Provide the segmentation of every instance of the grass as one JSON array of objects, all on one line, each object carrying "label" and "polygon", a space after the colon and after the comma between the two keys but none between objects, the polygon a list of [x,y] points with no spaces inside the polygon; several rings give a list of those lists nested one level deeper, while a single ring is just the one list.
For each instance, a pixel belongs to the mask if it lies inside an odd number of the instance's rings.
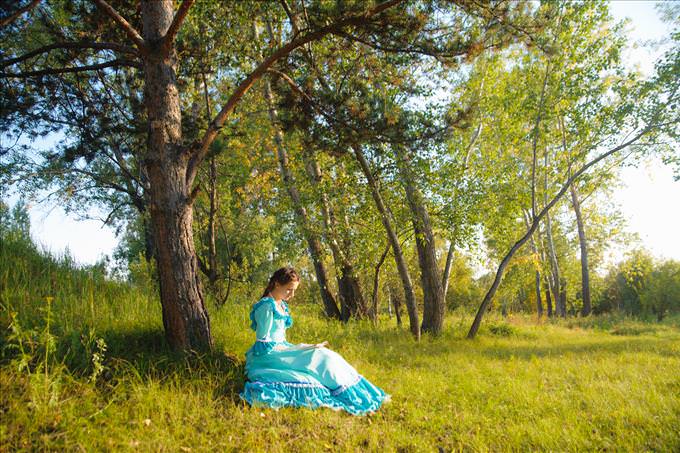
[{"label": "grass", "polygon": [[678,451],[680,445],[680,318],[659,324],[612,316],[539,323],[527,316],[489,317],[476,340],[463,339],[471,319],[465,314],[449,314],[443,335],[416,343],[386,315],[375,329],[364,321],[341,325],[321,319],[318,307],[294,301],[291,305],[295,322],[287,338],[293,342],[327,341],[367,378],[392,395],[392,402],[370,417],[355,417],[329,410],[283,409],[276,411],[248,407],[237,398],[243,384],[243,356],[255,336],[248,328],[248,310],[260,287],[219,310],[210,310],[216,353],[202,356],[179,356],[165,346],[159,307],[153,292],[109,281],[55,258],[49,266],[34,255],[2,246],[0,254],[0,283],[2,335],[0,339],[0,450],[281,451],[497,451],[532,450],[575,451]]}]

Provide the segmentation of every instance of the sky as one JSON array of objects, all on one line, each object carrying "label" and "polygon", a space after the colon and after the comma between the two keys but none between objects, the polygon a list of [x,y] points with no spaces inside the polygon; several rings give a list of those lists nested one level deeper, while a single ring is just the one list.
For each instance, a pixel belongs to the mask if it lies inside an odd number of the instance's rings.
[{"label": "sky", "polygon": [[[680,181],[674,181],[672,170],[655,159],[636,168],[625,168],[622,172],[623,186],[615,191],[614,196],[628,222],[628,230],[638,234],[644,247],[660,258],[669,258],[680,260],[680,241],[677,236],[680,229],[680,210],[669,208],[668,200],[680,200]],[[67,215],[58,205],[34,204],[30,209],[32,235],[35,241],[51,252],[61,254],[67,249],[76,261],[83,264],[93,264],[106,255],[111,255],[118,242],[113,230],[96,220],[78,220]],[[616,20],[630,18],[629,32],[633,42],[641,43],[648,40],[659,40],[669,35],[670,29],[659,17],[652,1],[619,0],[611,2],[611,12]],[[653,70],[653,64],[659,53],[638,46],[627,51],[626,58],[630,65],[638,65],[641,71],[648,74]],[[14,204],[18,197],[15,193],[9,199],[10,204]],[[615,260],[621,258],[623,251],[614,252]],[[91,217],[106,217],[101,213],[93,212]]]}]

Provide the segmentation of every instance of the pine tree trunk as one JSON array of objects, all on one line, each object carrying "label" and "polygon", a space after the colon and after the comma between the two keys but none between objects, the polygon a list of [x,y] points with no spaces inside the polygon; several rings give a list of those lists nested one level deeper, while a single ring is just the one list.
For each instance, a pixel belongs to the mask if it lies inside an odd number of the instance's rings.
[{"label": "pine tree trunk", "polygon": [[326,315],[331,318],[341,319],[341,314],[336,302],[328,287],[328,280],[323,260],[323,253],[320,241],[316,234],[309,227],[309,221],[306,209],[303,205],[298,191],[294,184],[292,174],[289,168],[287,151],[284,146],[282,133],[278,126],[278,113],[275,107],[270,81],[263,79],[265,96],[268,106],[270,119],[275,132],[274,138],[276,146],[280,169],[284,183],[292,202],[298,223],[308,244],[308,248],[314,265],[318,284]]},{"label": "pine tree trunk", "polygon": [[[420,330],[417,306],[415,295],[406,263],[404,257],[402,249],[381,195],[378,189],[376,181],[371,172],[367,162],[359,145],[352,145],[356,157],[364,174],[367,179],[374,201],[379,212],[390,243],[393,251],[396,266],[402,282],[410,324],[410,330],[416,339],[420,339]],[[397,297],[393,292],[392,297]]]},{"label": "pine tree trunk", "polygon": [[[193,216],[190,192],[187,180],[188,155],[183,151],[180,102],[175,76],[177,63],[175,49],[164,50],[159,46],[151,46],[144,58],[144,75],[145,79],[144,98],[149,121],[148,146],[144,160],[145,169],[149,179],[150,213],[154,236],[158,268],[163,319],[167,340],[174,349],[185,350],[206,350],[212,348],[212,342],[209,317],[205,307],[199,279],[192,227]],[[173,19],[173,2],[169,0],[141,2],[144,38],[147,43],[157,43],[165,34]]]},{"label": "pine tree trunk", "polygon": [[421,328],[423,332],[430,332],[436,335],[440,333],[442,329],[445,305],[443,295],[442,281],[436,257],[435,242],[430,219],[422,195],[416,185],[415,178],[410,167],[410,157],[407,150],[397,147],[398,168],[405,188],[407,201],[411,211],[416,240],[416,245],[418,256],[424,300],[424,306],[423,319]]},{"label": "pine tree trunk", "polygon": [[588,259],[587,242],[578,194],[573,184],[572,184],[570,188],[573,206],[577,221],[578,232],[581,256],[582,290],[582,297],[583,305],[581,313],[582,316],[588,316],[591,312],[591,302],[589,278],[589,270]]}]

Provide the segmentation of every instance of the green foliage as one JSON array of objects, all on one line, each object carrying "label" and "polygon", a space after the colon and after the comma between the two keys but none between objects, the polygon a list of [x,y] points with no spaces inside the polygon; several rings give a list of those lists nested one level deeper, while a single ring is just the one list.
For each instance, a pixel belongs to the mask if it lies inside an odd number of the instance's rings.
[{"label": "green foliage", "polygon": [[653,258],[646,252],[639,249],[630,253],[626,259],[608,273],[605,279],[605,288],[602,292],[599,300],[595,301],[593,309],[594,313],[600,313],[618,310],[631,315],[638,315],[642,313],[642,306],[640,300],[640,296],[647,283],[649,275],[654,265]]},{"label": "green foliage", "polygon": [[469,256],[457,252],[452,263],[446,300],[448,310],[454,310],[460,307],[468,309],[474,308],[479,302],[483,296],[484,286],[484,282],[479,281],[474,278],[474,271],[471,265]]},{"label": "green foliage", "polygon": [[604,288],[600,290],[594,306],[594,312],[600,313],[617,311],[636,316],[652,316],[660,321],[669,314],[680,312],[680,263],[672,260],[658,262],[648,253],[642,250],[638,250],[629,254],[626,260],[620,263],[608,273],[604,280]]},{"label": "green foliage", "polygon": [[648,277],[646,285],[640,296],[640,302],[643,310],[648,313],[654,314],[660,321],[671,312],[680,313],[680,262],[671,260],[658,264],[651,272]]}]

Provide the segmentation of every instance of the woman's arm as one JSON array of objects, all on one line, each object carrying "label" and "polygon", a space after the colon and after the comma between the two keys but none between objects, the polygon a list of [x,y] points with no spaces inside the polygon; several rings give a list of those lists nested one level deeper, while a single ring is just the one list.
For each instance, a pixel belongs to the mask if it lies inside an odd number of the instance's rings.
[{"label": "woman's arm", "polygon": [[256,323],[256,343],[253,348],[253,353],[256,355],[261,355],[270,353],[275,347],[275,343],[269,335],[274,320],[273,315],[273,308],[271,304],[266,303],[257,309],[253,315]]},{"label": "woman's arm", "polygon": [[257,341],[270,341],[269,332],[271,329],[273,322],[273,313],[272,308],[270,304],[264,304],[254,313],[254,317],[256,322],[256,337]]}]

